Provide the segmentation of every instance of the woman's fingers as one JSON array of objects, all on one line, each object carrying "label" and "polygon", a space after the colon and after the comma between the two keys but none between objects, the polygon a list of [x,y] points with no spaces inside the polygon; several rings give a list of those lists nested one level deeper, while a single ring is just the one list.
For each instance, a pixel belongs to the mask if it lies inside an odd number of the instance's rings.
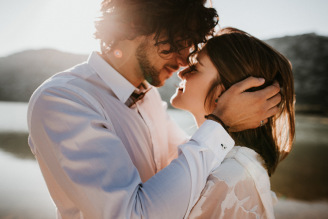
[{"label": "woman's fingers", "polygon": [[258,119],[256,123],[254,120],[253,125],[252,129],[254,129],[264,125],[268,122],[268,118],[269,118],[275,115],[279,112],[279,108],[276,106],[273,107],[266,112],[262,118],[263,118],[263,119],[259,121],[258,122]]},{"label": "woman's fingers", "polygon": [[281,96],[279,93],[280,90],[278,82],[274,82],[271,86],[269,86],[264,89],[258,91],[252,92],[243,92],[252,87],[261,86],[265,82],[254,77],[250,77],[234,85],[225,92],[223,94],[219,99],[219,101],[215,109],[212,113],[216,115],[223,120],[225,124],[231,127],[231,131],[233,132],[256,128],[261,125],[261,120],[263,120],[262,124],[267,123],[267,119],[275,115],[279,110],[277,106],[281,100]]},{"label": "woman's fingers", "polygon": [[244,91],[253,87],[257,87],[263,85],[265,81],[263,78],[257,78],[250,76],[252,77],[249,77],[244,80],[233,85],[231,88],[236,89],[237,92],[240,93],[244,92]]},{"label": "woman's fingers", "polygon": [[269,118],[275,115],[279,112],[279,107],[277,106],[275,106],[273,107],[266,112],[264,116],[264,118]]},{"label": "woman's fingers", "polygon": [[257,92],[262,92],[263,97],[266,97],[264,98],[269,99],[274,96],[280,92],[280,87],[278,82],[276,80],[273,84],[267,87],[262,90],[256,91]]},{"label": "woman's fingers", "polygon": [[275,106],[277,106],[281,101],[281,96],[279,92],[278,94],[277,94],[271,98],[267,100],[267,108],[270,109]]},{"label": "woman's fingers", "polygon": [[278,81],[276,80],[275,79],[272,85],[280,89],[280,86]]}]

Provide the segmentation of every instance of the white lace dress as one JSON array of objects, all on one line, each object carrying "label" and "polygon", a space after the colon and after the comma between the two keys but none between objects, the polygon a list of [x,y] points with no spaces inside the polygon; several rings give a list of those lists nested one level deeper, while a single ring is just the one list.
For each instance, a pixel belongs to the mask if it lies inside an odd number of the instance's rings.
[{"label": "white lace dress", "polygon": [[273,206],[277,201],[275,194],[270,189],[270,183],[268,174],[263,166],[263,159],[253,150],[245,147],[235,146],[228,154],[220,166],[210,175],[199,199],[190,213],[189,218],[198,219],[203,218],[209,219],[213,218],[218,219],[270,219],[274,218]]}]

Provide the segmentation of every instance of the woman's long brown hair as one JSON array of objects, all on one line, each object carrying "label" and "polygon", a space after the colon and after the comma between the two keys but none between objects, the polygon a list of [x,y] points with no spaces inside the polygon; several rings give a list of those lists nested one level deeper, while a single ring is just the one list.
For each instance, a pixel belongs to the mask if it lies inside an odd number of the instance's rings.
[{"label": "woman's long brown hair", "polygon": [[205,106],[211,107],[209,103],[213,103],[214,94],[216,89],[219,84],[223,85],[225,89],[228,89],[234,84],[241,81],[250,76],[265,78],[265,84],[260,87],[252,88],[246,91],[250,92],[262,89],[272,84],[274,80],[278,81],[281,88],[281,95],[282,99],[279,105],[279,112],[276,116],[269,118],[269,121],[263,126],[255,129],[238,132],[230,133],[237,145],[249,147],[258,153],[263,157],[268,172],[270,176],[275,171],[277,164],[287,156],[291,149],[295,134],[295,120],[294,105],[295,99],[293,75],[291,65],[287,58],[267,44],[243,31],[233,28],[224,28],[214,37],[208,41],[203,50],[205,51],[218,71],[219,75],[217,80],[212,83],[205,102]]}]

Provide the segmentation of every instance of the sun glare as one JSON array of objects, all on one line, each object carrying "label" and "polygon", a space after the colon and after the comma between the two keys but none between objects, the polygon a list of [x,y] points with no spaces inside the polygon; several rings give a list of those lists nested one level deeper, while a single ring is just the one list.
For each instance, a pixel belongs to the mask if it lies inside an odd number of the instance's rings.
[{"label": "sun glare", "polygon": [[[26,1],[14,0],[0,1],[0,57],[24,50],[29,49],[52,48],[63,51],[87,54],[91,51],[99,48],[99,43],[93,39],[94,25],[94,21],[101,4],[102,0],[58,0],[54,1],[50,0],[30,0]],[[221,27],[232,26],[244,30],[261,39],[313,32],[324,35],[328,35],[327,21],[328,15],[324,11],[328,3],[317,0],[300,2],[296,0],[259,1],[255,0],[243,1],[238,0],[224,1],[212,0],[212,7],[216,9],[220,17],[219,23]],[[207,1],[206,6],[211,7],[211,1]]]},{"label": "sun glare", "polygon": [[[23,13],[17,14],[13,18],[11,24],[6,26],[8,34],[4,33],[2,38],[6,40],[10,46],[11,50],[15,47],[20,48],[52,48],[63,51],[78,53],[88,54],[89,52],[98,48],[98,43],[93,37],[95,16],[100,7],[101,0],[92,1],[88,0],[83,1],[73,0],[68,1],[62,0],[53,1],[45,0],[47,1],[34,0],[29,2]],[[16,34],[21,31],[24,34]],[[3,49],[7,50],[6,44]]]}]

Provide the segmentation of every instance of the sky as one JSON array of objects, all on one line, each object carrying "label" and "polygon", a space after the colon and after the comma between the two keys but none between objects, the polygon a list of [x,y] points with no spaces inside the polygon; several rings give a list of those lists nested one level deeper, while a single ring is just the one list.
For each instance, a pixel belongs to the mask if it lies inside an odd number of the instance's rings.
[{"label": "sky", "polygon": [[[25,50],[32,49],[53,48],[61,51],[79,54],[89,54],[90,52],[99,48],[97,41],[93,39],[94,25],[94,21],[100,6],[101,0],[9,0],[0,0],[0,57]],[[214,8],[218,11],[220,18],[219,26],[224,27],[231,26],[245,31],[261,39],[266,39],[288,35],[295,35],[314,32],[319,35],[323,35],[328,36],[328,0],[212,0]]]}]

